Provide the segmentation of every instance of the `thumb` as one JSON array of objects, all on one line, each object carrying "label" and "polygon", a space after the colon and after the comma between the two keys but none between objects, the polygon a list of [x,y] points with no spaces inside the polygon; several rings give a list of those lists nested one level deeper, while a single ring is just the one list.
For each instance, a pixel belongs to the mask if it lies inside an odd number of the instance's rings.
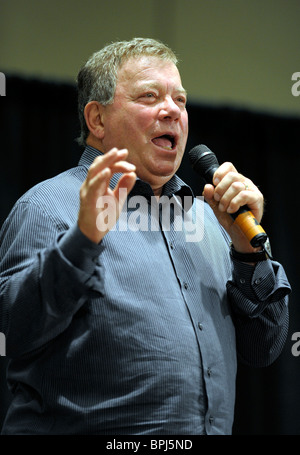
[{"label": "thumb", "polygon": [[117,185],[114,191],[116,199],[118,200],[119,208],[121,210],[125,202],[128,195],[132,189],[136,181],[136,176],[135,172],[131,172],[123,175],[122,176],[119,180]]},{"label": "thumb", "polygon": [[203,193],[202,193],[206,201],[214,211],[216,210],[218,206],[218,202],[214,199],[214,193],[215,189],[213,185],[209,184],[206,184],[204,187]]},{"label": "thumb", "polygon": [[206,201],[210,206],[219,222],[225,229],[228,232],[233,223],[233,219],[232,218],[228,213],[224,212],[220,212],[218,208],[219,204],[214,198],[215,187],[214,186],[210,184],[206,184],[203,191],[203,195]]}]

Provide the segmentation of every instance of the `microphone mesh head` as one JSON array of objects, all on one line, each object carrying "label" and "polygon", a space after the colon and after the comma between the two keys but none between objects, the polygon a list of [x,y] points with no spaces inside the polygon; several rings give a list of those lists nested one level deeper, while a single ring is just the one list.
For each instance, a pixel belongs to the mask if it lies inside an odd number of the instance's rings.
[{"label": "microphone mesh head", "polygon": [[202,144],[197,146],[190,150],[189,155],[189,159],[191,164],[195,171],[199,173],[200,175],[204,176],[209,169],[219,167],[219,164],[216,155],[206,146]]}]

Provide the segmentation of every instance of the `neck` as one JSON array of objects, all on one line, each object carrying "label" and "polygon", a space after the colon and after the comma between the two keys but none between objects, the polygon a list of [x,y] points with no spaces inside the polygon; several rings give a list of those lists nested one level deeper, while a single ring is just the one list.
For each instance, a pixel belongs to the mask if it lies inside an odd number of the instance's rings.
[{"label": "neck", "polygon": [[[87,139],[86,142],[86,144],[98,150],[100,150],[103,152],[100,141],[96,138],[90,135]],[[161,195],[163,186],[152,186],[150,182],[149,182],[155,197],[158,201]]]},{"label": "neck", "polygon": [[152,186],[152,190],[154,194],[154,196],[155,196],[158,201],[160,197],[162,192],[162,187],[157,188],[153,188]]},{"label": "neck", "polygon": [[101,143],[96,138],[89,136],[86,141],[86,143],[87,145],[92,147],[98,150],[101,150]]}]

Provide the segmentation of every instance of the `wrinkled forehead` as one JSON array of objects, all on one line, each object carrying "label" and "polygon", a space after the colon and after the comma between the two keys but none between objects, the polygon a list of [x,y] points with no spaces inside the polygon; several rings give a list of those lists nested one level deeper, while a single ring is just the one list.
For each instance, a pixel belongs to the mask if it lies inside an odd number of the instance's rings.
[{"label": "wrinkled forehead", "polygon": [[173,80],[176,85],[181,87],[181,79],[179,71],[176,65],[171,60],[159,58],[160,57],[154,56],[143,55],[138,57],[131,57],[125,60],[118,69],[117,78],[117,84],[122,83],[140,83],[144,81],[151,81],[165,79]]}]

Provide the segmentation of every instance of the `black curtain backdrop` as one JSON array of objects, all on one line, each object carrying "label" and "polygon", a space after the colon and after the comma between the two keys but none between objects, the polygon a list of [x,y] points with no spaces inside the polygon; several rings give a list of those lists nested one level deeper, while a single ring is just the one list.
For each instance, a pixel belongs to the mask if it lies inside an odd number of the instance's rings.
[{"label": "black curtain backdrop", "polygon": [[[278,116],[229,107],[204,105],[189,103],[190,132],[187,150],[200,143],[205,144],[215,152],[220,162],[232,161],[240,172],[246,175],[256,183],[265,195],[266,207],[262,225],[270,236],[274,258],[284,265],[293,290],[290,300],[290,329],[284,351],[271,367],[260,369],[255,369],[239,364],[238,370],[236,412],[233,435],[300,435],[300,357],[292,354],[293,333],[300,332],[299,283],[299,265],[300,249],[298,235],[298,225],[300,150],[300,118]],[[2,224],[14,203],[25,191],[38,182],[77,164],[81,151],[75,140],[79,133],[77,111],[76,88],[71,85],[7,76],[6,96],[0,99],[1,160],[0,197],[0,224]],[[0,429],[10,400],[5,378],[8,359],[2,355],[0,359]],[[197,195],[201,195],[203,183],[191,169],[186,154],[178,175],[191,185]]]}]

